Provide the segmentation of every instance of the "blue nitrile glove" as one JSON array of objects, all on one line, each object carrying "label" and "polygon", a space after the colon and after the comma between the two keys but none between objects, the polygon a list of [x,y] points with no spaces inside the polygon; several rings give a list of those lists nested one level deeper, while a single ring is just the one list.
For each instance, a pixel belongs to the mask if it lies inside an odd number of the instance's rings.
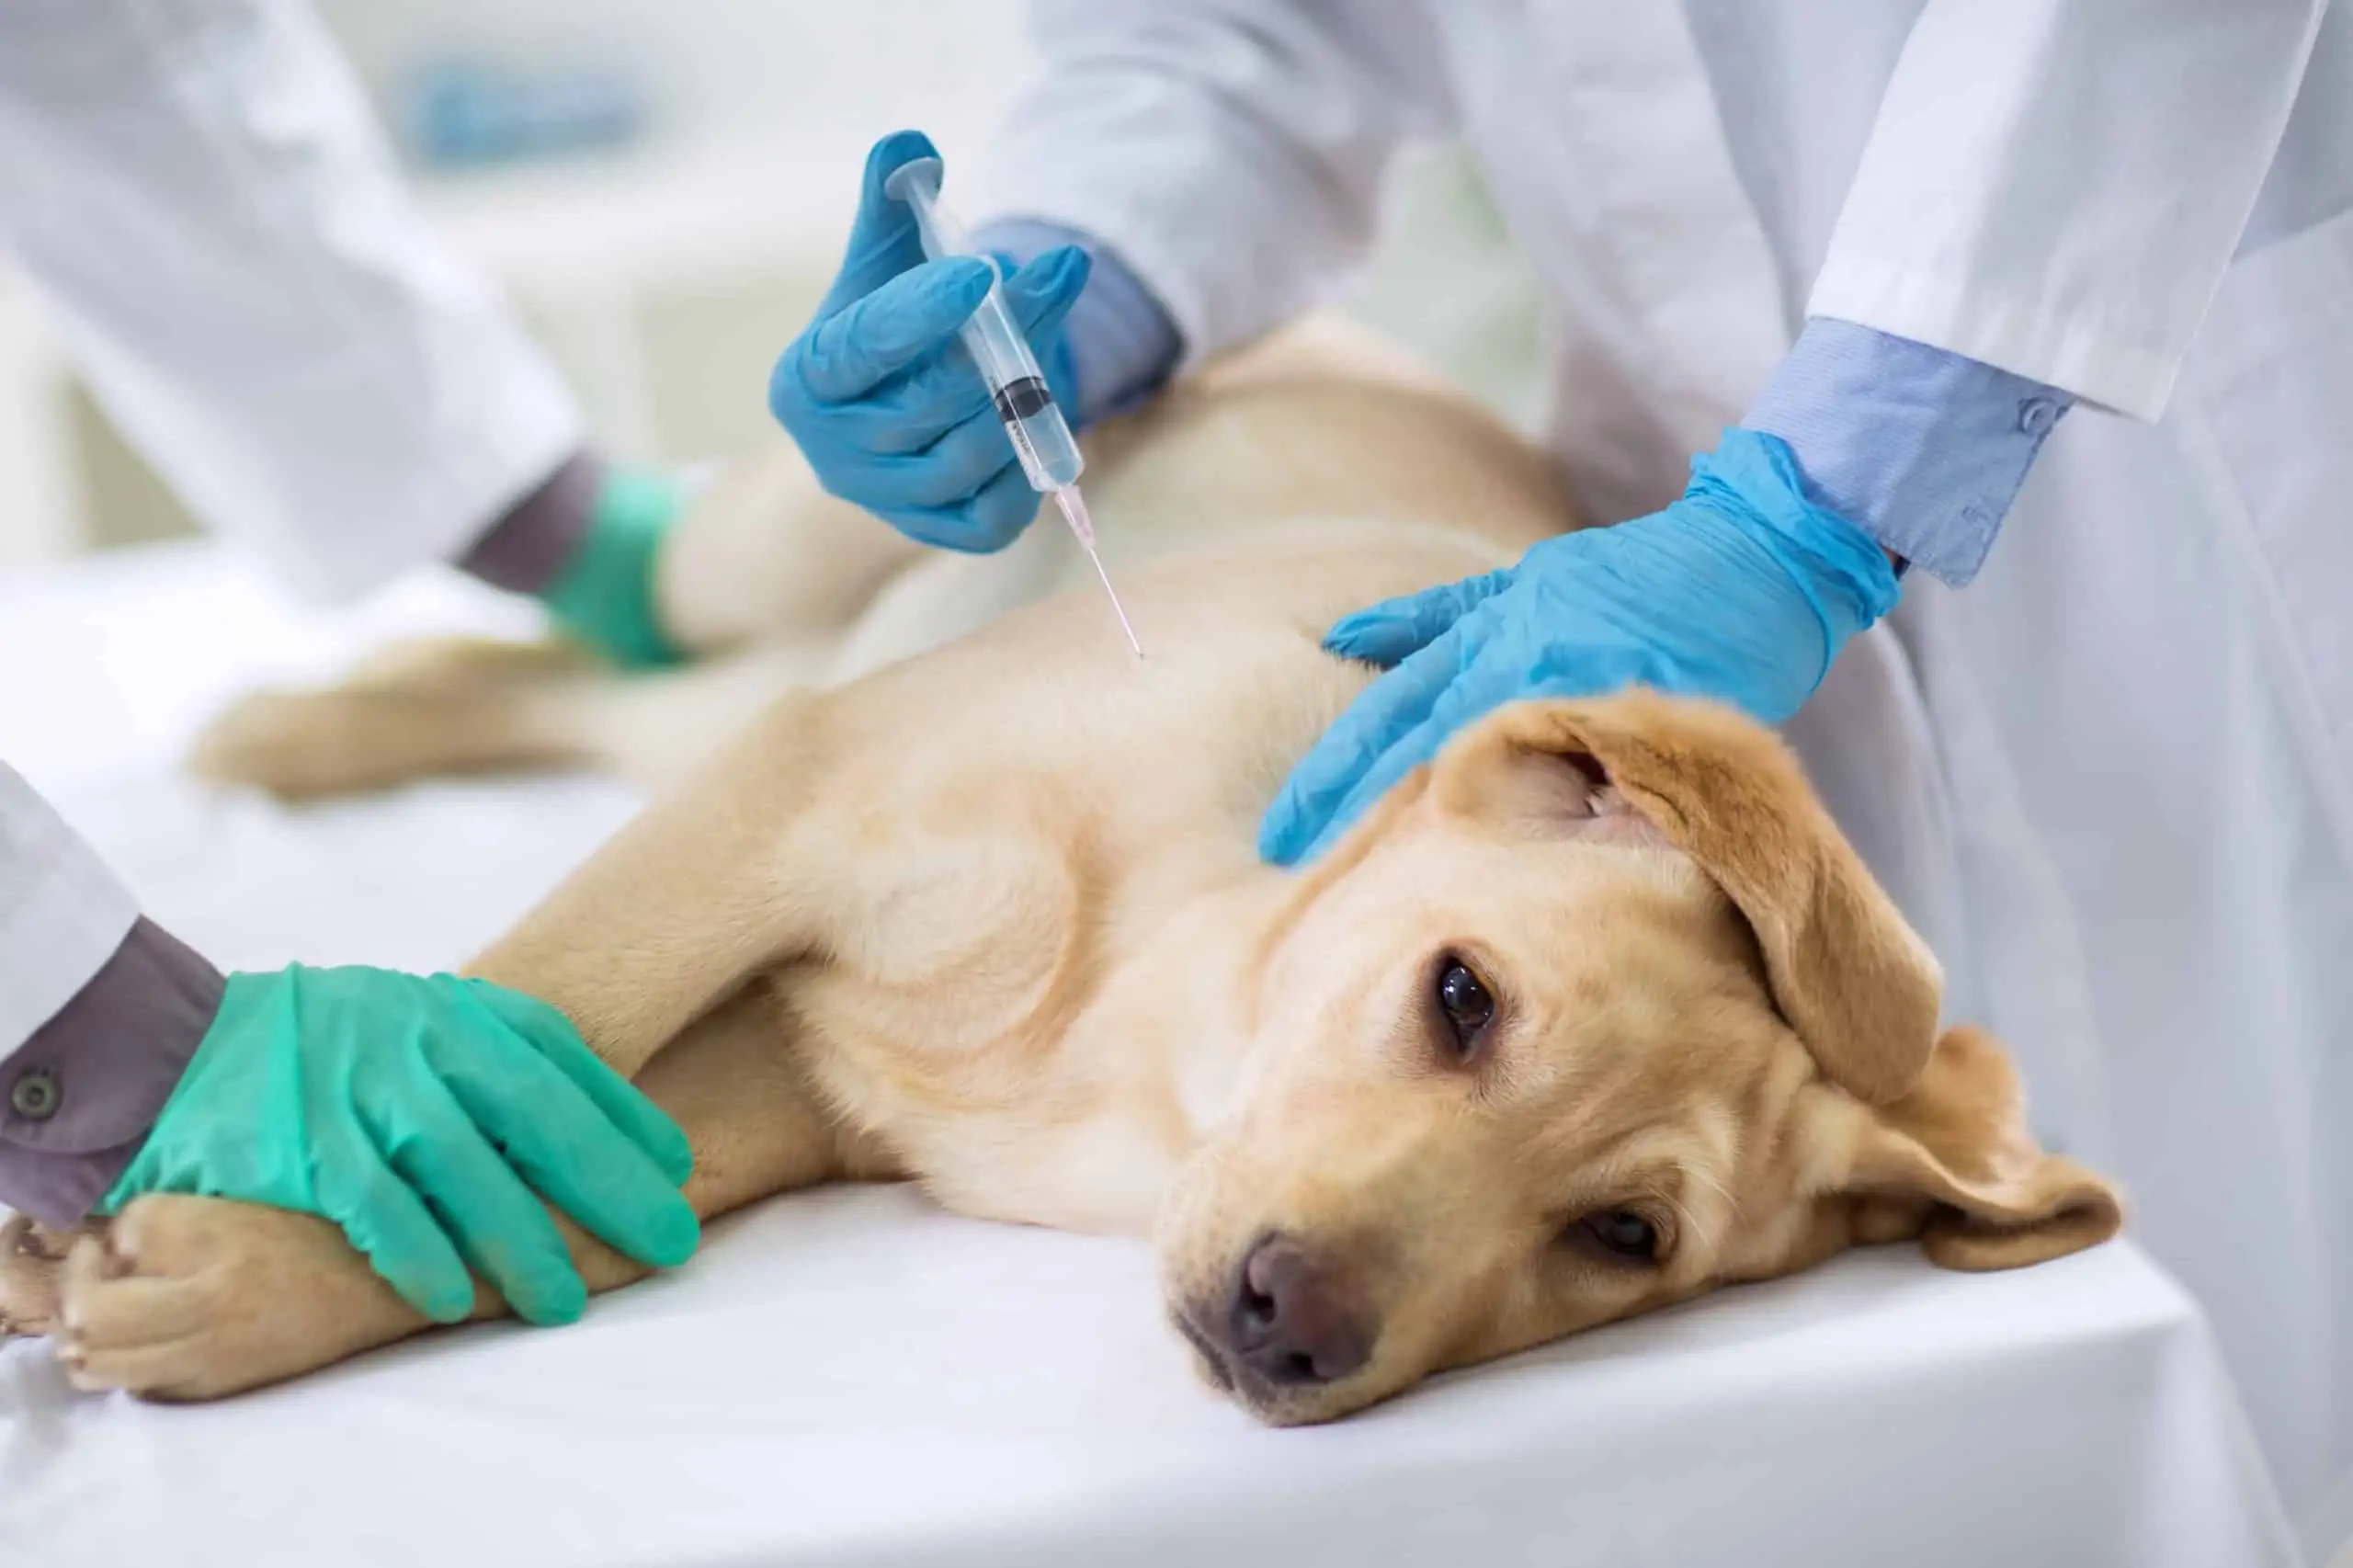
[{"label": "blue nitrile glove", "polygon": [[661,545],[686,508],[687,488],[676,476],[660,471],[618,467],[606,471],[580,544],[565,565],[536,592],[556,620],[572,633],[624,669],[654,668],[676,663],[682,655],[660,626],[655,599],[655,566]]},{"label": "blue nitrile glove", "polygon": [[1727,701],[1770,723],[1787,719],[1816,687],[1841,645],[1894,606],[1899,587],[1882,547],[1842,517],[1807,501],[1791,451],[1779,438],[1731,428],[1713,456],[1695,459],[1686,495],[1658,514],[1540,542],[1515,567],[1386,602],[1342,619],[1325,638],[1327,650],[1392,668],[1368,688],[1294,770],[1261,824],[1260,854],[1285,865],[1319,854],[1356,817],[1464,724],[1513,699],[1607,693],[1632,685]]},{"label": "blue nitrile glove", "polygon": [[[797,441],[826,491],[870,510],[919,541],[959,551],[988,552],[1010,543],[1035,517],[1040,498],[1026,480],[983,381],[955,335],[985,296],[994,272],[989,263],[963,256],[926,262],[910,209],[883,194],[888,176],[911,160],[938,155],[927,137],[905,131],[882,138],[869,154],[859,208],[842,267],[811,324],[783,354],[770,379],[771,412]],[[1089,276],[1089,258],[1074,245],[1042,254],[1004,279],[1006,302],[1066,411],[1078,406],[1070,358],[1059,327]]]},{"label": "blue nitrile glove", "polygon": [[679,1189],[693,1165],[688,1139],[662,1110],[596,1057],[560,1011],[481,979],[297,965],[278,972],[231,974],[220,1010],[150,1134],[98,1210],[108,1214],[142,1193],[174,1192],[233,1199],[319,1215],[337,1224],[411,1305],[437,1322],[462,1320],[475,1298],[469,1265],[531,1323],[569,1323],[584,1311],[586,1290],[539,1194],[619,1250],[655,1267],[682,1264],[699,1243],[699,1221]]}]

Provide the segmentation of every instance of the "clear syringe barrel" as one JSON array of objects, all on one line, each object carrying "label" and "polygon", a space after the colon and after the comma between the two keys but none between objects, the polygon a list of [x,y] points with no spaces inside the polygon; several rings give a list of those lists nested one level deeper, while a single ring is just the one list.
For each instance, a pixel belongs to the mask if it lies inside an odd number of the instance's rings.
[{"label": "clear syringe barrel", "polygon": [[[994,278],[984,301],[961,330],[961,338],[981,372],[1030,484],[1040,493],[1059,492],[1078,482],[1084,464],[1080,450],[1037,362],[1006,307],[1001,278]],[[914,216],[926,256],[935,260],[947,256],[972,256],[996,270],[995,258],[978,255],[938,199],[943,167],[937,158],[919,158],[902,165],[886,179],[885,194],[906,204]]]}]

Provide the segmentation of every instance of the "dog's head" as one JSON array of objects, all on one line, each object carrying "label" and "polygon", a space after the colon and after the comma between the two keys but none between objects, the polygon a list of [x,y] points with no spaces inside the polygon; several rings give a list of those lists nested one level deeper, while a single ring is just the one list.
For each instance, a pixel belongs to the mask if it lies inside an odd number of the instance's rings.
[{"label": "dog's head", "polygon": [[1727,710],[1638,693],[1597,701],[1528,703],[1492,715],[1395,791],[1298,884],[1297,902],[1247,981],[1252,1056],[1234,1113],[1185,1170],[1163,1208],[1160,1241],[1169,1309],[1211,1377],[1267,1420],[1323,1421],[1392,1393],[1435,1370],[1480,1360],[1706,1291],[1810,1266],[1851,1244],[1920,1235],[1935,1261],[1964,1269],[2017,1267],[2096,1244],[2119,1228],[2119,1199],[2097,1176],[2033,1146],[2014,1074],[1999,1047],[1965,1029],[1937,1036],[1940,977],[1932,959],[1846,844],[1775,737]]}]

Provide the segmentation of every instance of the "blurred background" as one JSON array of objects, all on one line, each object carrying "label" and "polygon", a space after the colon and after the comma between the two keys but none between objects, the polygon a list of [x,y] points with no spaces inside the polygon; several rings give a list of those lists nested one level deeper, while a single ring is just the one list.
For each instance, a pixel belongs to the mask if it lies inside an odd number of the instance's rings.
[{"label": "blurred background", "polygon": [[[315,0],[372,97],[428,215],[465,255],[501,282],[576,390],[603,449],[618,457],[699,461],[779,438],[765,408],[765,383],[775,357],[803,324],[835,269],[866,146],[885,130],[915,125],[935,136],[952,171],[972,162],[1034,64],[1020,0]],[[1399,163],[1377,253],[1342,304],[1440,367],[1520,423],[1531,418],[1540,380],[1537,295],[1473,175],[1453,153],[1426,148]],[[188,533],[178,505],[117,436],[59,354],[39,298],[0,261],[0,570]]]}]

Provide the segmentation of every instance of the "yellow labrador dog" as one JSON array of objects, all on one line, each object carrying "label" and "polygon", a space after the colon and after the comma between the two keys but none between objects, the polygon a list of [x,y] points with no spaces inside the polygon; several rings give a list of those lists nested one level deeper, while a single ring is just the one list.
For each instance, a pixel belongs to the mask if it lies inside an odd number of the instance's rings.
[{"label": "yellow labrador dog", "polygon": [[[552,1003],[684,1124],[698,1153],[689,1196],[705,1216],[826,1179],[911,1177],[963,1214],[1155,1238],[1170,1318],[1213,1383],[1270,1423],[1324,1421],[1454,1368],[1867,1244],[1915,1236],[1945,1266],[2006,1268],[2098,1244],[2120,1222],[2110,1187],[2029,1142],[2005,1054],[1979,1034],[1938,1031],[1939,974],[1769,733],[1724,710],[1643,694],[1511,707],[1468,731],[1312,868],[1289,875],[1256,860],[1256,824],[1287,769],[1370,677],[1318,647],[1326,625],[1358,606],[1496,566],[1571,521],[1541,458],[1465,401],[1337,328],[1313,327],[1226,361],[1095,443],[1089,489],[1149,658],[1131,656],[1093,580],[1044,524],[1006,558],[924,556],[817,491],[790,455],[740,471],[698,508],[662,562],[668,620],[712,659],[680,673],[624,682],[549,652],[440,648],[388,659],[340,689],[250,699],[200,749],[207,771],[294,794],[351,789],[449,769],[570,761],[624,767],[663,784],[657,801],[472,967]],[[51,1334],[80,1386],[208,1399],[293,1376],[426,1328],[324,1222],[199,1198],[147,1197],[73,1245],[20,1225],[7,1253],[0,1311]],[[642,1271],[566,1227],[591,1285],[619,1287]]]}]

